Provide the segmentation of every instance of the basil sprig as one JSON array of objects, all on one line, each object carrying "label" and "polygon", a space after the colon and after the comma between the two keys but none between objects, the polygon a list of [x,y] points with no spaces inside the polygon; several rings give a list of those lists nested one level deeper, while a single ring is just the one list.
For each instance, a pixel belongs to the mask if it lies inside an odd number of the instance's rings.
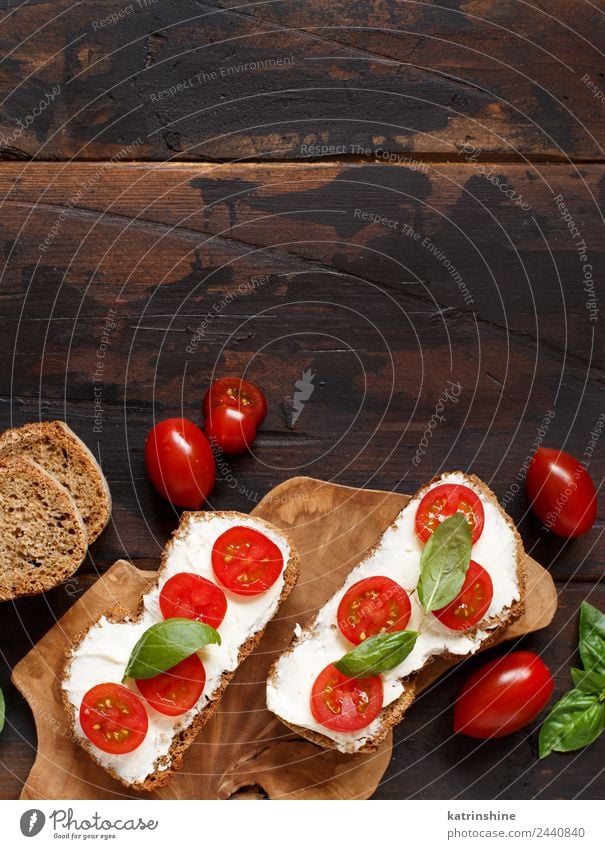
[{"label": "basil sprig", "polygon": [[3,693],[0,688],[0,733],[3,730],[5,722],[5,702]]},{"label": "basil sprig", "polygon": [[470,562],[472,544],[470,527],[465,517],[460,513],[455,513],[439,524],[424,546],[420,560],[420,577],[418,585],[418,595],[424,610],[428,613],[442,608],[451,602],[459,593],[463,585]]},{"label": "basil sprig", "polygon": [[599,694],[605,691],[605,674],[573,668],[571,670],[571,676],[576,688],[587,693]]},{"label": "basil sprig", "polygon": [[581,606],[580,617],[580,628],[579,651],[584,669],[600,673],[605,673],[605,615],[595,607],[584,601]]},{"label": "basil sprig", "polygon": [[125,672],[124,678],[148,679],[171,668],[208,644],[221,644],[220,634],[213,628],[205,623],[185,618],[171,618],[153,625],[144,632],[132,650]]},{"label": "basil sprig", "polygon": [[580,655],[585,668],[581,669],[572,668],[571,674],[575,687],[559,700],[549,714],[540,729],[539,742],[539,751],[540,759],[546,757],[554,751],[563,752],[575,751],[589,745],[596,740],[605,729],[605,614],[586,602],[582,602],[580,615],[579,644]]},{"label": "basil sprig", "polygon": [[419,632],[411,631],[399,631],[375,635],[368,638],[358,646],[346,654],[334,664],[339,671],[350,678],[367,678],[392,669],[402,663],[414,648]]}]

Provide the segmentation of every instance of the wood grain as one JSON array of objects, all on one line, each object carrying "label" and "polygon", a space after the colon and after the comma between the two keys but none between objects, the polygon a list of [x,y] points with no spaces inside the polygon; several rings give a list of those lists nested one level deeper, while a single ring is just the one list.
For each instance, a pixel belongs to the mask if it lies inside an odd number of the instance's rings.
[{"label": "wood grain", "polygon": [[[386,153],[456,157],[460,145],[471,144],[488,156],[527,158],[603,158],[605,112],[583,77],[602,89],[604,64],[598,35],[602,20],[598,6],[565,0],[518,5],[476,0],[467,3],[325,0],[242,4],[234,9],[231,0],[134,4],[110,0],[101,5],[73,4],[68,0],[43,0],[15,12],[8,0],[2,2],[7,11],[0,29],[0,48],[6,59],[0,67],[0,85],[7,100],[0,126],[0,148],[7,156],[47,159],[179,159],[304,158],[325,155],[380,157]],[[32,121],[38,107],[58,86],[58,92]],[[139,140],[135,151],[127,146]]]},{"label": "wood grain", "polygon": [[[269,798],[367,798],[374,792],[389,763],[392,746],[391,736],[371,755],[344,755],[332,750],[323,750],[293,735],[265,709],[265,681],[270,663],[288,644],[295,623],[304,624],[336,589],[365,550],[370,547],[408,500],[408,496],[339,486],[301,476],[280,484],[255,508],[255,513],[289,532],[302,560],[298,585],[267,630],[261,647],[242,664],[223,698],[219,710],[189,750],[183,768],[157,797],[204,799],[240,797],[250,787],[256,793],[260,787]],[[53,798],[117,798],[131,795],[86,756],[72,738],[62,702],[57,672],[72,638],[118,600],[127,609],[136,609],[140,596],[152,582],[154,573],[143,573],[125,561],[118,561],[69,611],[13,670],[13,681],[33,710],[38,736],[37,758],[21,795],[28,799],[47,798],[47,789],[52,782]],[[549,625],[554,615],[558,600],[552,579],[537,563],[528,558],[527,612],[502,639],[513,639]],[[438,661],[425,670],[418,682],[419,693],[458,664]]]},{"label": "wood grain", "polygon": [[[268,393],[269,414],[251,454],[222,465],[212,504],[227,509],[250,509],[275,484],[298,471],[361,486],[413,490],[439,469],[461,466],[479,474],[504,499],[532,552],[560,578],[599,579],[605,568],[605,554],[590,535],[568,544],[544,532],[529,513],[522,470],[539,437],[583,457],[600,416],[605,363],[599,323],[589,320],[579,255],[552,197],[560,193],[580,226],[595,270],[605,265],[605,248],[594,203],[603,193],[601,167],[499,166],[498,174],[532,206],[527,212],[509,203],[473,165],[437,165],[425,174],[404,167],[336,165],[115,165],[104,171],[96,164],[11,163],[0,166],[0,192],[4,197],[0,236],[5,257],[0,318],[0,423],[6,426],[43,418],[64,417],[100,458],[115,498],[114,522],[94,548],[88,565],[102,569],[119,558],[152,559],[179,517],[152,491],[144,468],[143,443],[153,419],[182,414],[199,421],[199,402],[213,374],[244,371]],[[418,447],[448,381],[461,384],[460,398],[448,405],[421,456]],[[305,368],[315,373],[315,389],[298,421],[292,425],[292,393]],[[460,274],[474,301],[468,305],[441,259],[403,232],[404,224],[429,239]],[[593,446],[589,469],[598,482],[605,471],[601,452]],[[396,229],[356,217],[356,209],[398,223]],[[59,230],[44,253],[38,247],[56,224]]]}]

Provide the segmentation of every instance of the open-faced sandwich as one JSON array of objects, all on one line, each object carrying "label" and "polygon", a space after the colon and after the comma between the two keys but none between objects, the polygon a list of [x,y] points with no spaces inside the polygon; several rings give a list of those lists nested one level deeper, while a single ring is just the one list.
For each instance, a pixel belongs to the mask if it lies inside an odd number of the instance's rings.
[{"label": "open-faced sandwich", "polygon": [[347,752],[373,752],[414,700],[416,676],[436,658],[464,658],[491,644],[523,612],[525,592],[524,551],[517,530],[488,487],[480,479],[457,471],[441,475],[422,488],[409,502],[309,624],[303,628],[297,626],[290,647],[273,663],[267,683],[267,707],[291,729],[317,744]]},{"label": "open-faced sandwich", "polygon": [[132,618],[119,609],[106,613],[69,647],[62,685],[65,705],[77,740],[106,771],[132,789],[151,791],[165,784],[179,766],[187,748],[215,711],[223,693],[239,664],[258,645],[266,626],[296,583],[300,566],[289,537],[270,524],[258,518],[234,512],[187,512],[164,550],[156,583],[142,598],[137,615]]}]

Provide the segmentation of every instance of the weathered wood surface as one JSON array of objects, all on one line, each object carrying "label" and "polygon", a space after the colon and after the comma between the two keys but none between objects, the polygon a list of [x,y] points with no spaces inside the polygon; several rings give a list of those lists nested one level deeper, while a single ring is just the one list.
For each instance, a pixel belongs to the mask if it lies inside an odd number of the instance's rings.
[{"label": "weathered wood surface", "polygon": [[[150,488],[144,468],[143,441],[155,418],[182,413],[199,421],[201,397],[213,373],[245,370],[268,390],[269,414],[251,455],[224,464],[212,503],[225,508],[252,507],[274,484],[298,472],[356,485],[412,491],[440,468],[470,467],[490,482],[522,529],[529,549],[559,577],[600,578],[605,562],[592,534],[568,545],[543,533],[527,511],[521,469],[537,438],[586,458],[597,482],[603,475],[602,451],[590,444],[602,410],[603,350],[599,321],[590,321],[577,250],[552,198],[560,193],[579,224],[595,271],[603,267],[605,246],[594,203],[603,196],[599,167],[540,166],[538,174],[521,166],[503,166],[497,173],[532,206],[529,211],[513,206],[472,166],[435,166],[426,175],[401,167],[308,165],[292,175],[290,165],[118,166],[100,173],[98,165],[10,164],[0,167],[0,194],[6,193],[0,225],[6,262],[2,281],[0,415],[3,426],[42,417],[65,417],[101,458],[115,497],[114,522],[91,552],[99,569],[121,557],[154,559],[177,517]],[[305,368],[313,371],[315,388],[295,427],[291,427],[291,397]],[[423,449],[421,441],[450,380],[459,398],[451,394]],[[396,222],[396,229],[356,218],[356,209]],[[444,261],[451,262],[474,301],[468,304]],[[38,247],[56,226],[58,231],[45,252]],[[440,261],[423,242],[425,236],[443,255]],[[404,225],[421,235],[420,241],[404,233]]]},{"label": "weathered wood surface", "polygon": [[172,159],[302,158],[326,155],[380,157],[383,152],[428,154],[456,158],[460,144],[472,144],[488,156],[603,158],[605,111],[596,93],[604,87],[602,11],[597,4],[566,0],[525,4],[488,2],[431,2],[294,0],[242,4],[233,9],[231,0],[189,2],[185,0],[108,0],[103,5],[56,0],[18,6],[2,0],[0,85],[4,108],[0,122],[0,149],[5,156],[46,159]]},{"label": "weathered wood surface", "polygon": [[[46,596],[2,606],[0,679],[14,724],[0,739],[0,797],[18,795],[33,759],[35,735],[30,714],[8,683],[11,668],[90,584],[119,556],[151,570],[178,517],[149,487],[143,461],[144,438],[155,418],[184,414],[199,421],[201,396],[214,372],[245,370],[267,390],[270,412],[251,455],[223,464],[211,505],[249,511],[272,486],[297,473],[404,493],[442,468],[469,467],[488,481],[519,524],[528,551],[557,578],[562,601],[553,631],[527,640],[527,646],[547,647],[562,692],[574,651],[577,607],[588,596],[604,609],[602,521],[583,539],[567,543],[546,534],[527,510],[522,467],[540,438],[585,459],[597,484],[604,478],[601,433],[604,366],[600,303],[594,316],[582,267],[591,265],[597,285],[604,263],[602,166],[605,131],[602,8],[569,0],[523,4],[476,2],[273,2],[232,7],[225,0],[88,4],[56,0],[20,6],[1,0],[0,158],[65,160],[59,163],[0,163],[0,240],[4,261],[0,286],[0,427],[41,418],[65,418],[96,452],[108,475],[115,503],[113,521],[74,580]],[[506,741],[488,746],[450,738],[447,710],[463,678],[458,671],[420,698],[377,796],[600,796],[601,743],[579,756],[536,762],[533,736],[511,752]],[[313,371],[315,389],[294,426],[292,396],[305,368]],[[444,403],[444,422],[431,420],[450,381],[461,389]],[[387,158],[412,157],[414,168],[384,166]],[[216,160],[216,164],[148,163],[139,160]],[[580,232],[574,239],[561,217],[568,209]],[[447,742],[433,752],[426,729]],[[111,166],[109,157],[138,163]],[[310,158],[346,160],[312,164]],[[585,239],[587,260],[577,248]]]}]

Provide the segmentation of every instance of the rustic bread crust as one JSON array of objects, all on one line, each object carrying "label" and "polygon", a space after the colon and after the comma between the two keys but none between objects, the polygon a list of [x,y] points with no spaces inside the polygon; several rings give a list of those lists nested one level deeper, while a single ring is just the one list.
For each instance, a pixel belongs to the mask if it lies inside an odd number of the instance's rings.
[{"label": "rustic bread crust", "polygon": [[[481,650],[487,649],[495,643],[509,626],[522,615],[525,609],[526,585],[526,576],[524,562],[525,554],[521,538],[512,520],[502,508],[493,492],[477,476],[453,471],[435,477],[425,485],[413,496],[422,498],[426,491],[447,476],[454,475],[462,475],[465,481],[479,490],[489,502],[496,506],[514,535],[516,550],[516,569],[520,598],[503,612],[504,616],[496,616],[484,620],[466,632],[470,637],[480,630],[495,628],[481,644]],[[431,664],[434,658],[429,658],[422,668],[401,680],[404,684],[404,691],[399,698],[382,709],[380,715],[381,725],[376,734],[355,752],[366,753],[374,752],[386,737],[391,729],[403,719],[405,713],[416,697],[416,681],[421,672]],[[316,744],[325,748],[338,748],[338,744],[327,736],[291,723],[278,716],[281,722],[297,734]],[[461,662],[465,656],[445,652],[435,657]],[[380,543],[380,537],[359,559],[359,564],[375,552]],[[271,666],[267,681],[275,681],[279,659],[278,657]],[[300,636],[295,635],[281,656],[289,654],[299,642]],[[303,633],[313,630],[318,614],[303,628]]]},{"label": "rustic bread crust", "polygon": [[[101,533],[109,522],[112,504],[109,488],[101,468],[93,454],[86,445],[69,427],[65,422],[58,420],[31,423],[19,428],[8,429],[0,437],[0,457],[25,456],[35,461],[58,480],[70,493],[82,515],[87,532],[88,544],[92,543]],[[63,450],[72,461],[65,469],[59,469],[49,460],[46,464],[43,447],[46,442]],[[80,478],[85,480],[86,498],[82,488],[74,485]],[[76,473],[74,460],[81,468],[81,473]]]},{"label": "rustic bread crust", "polygon": [[[146,792],[156,791],[167,784],[181,765],[185,753],[203,727],[215,713],[225,690],[237,670],[237,666],[232,672],[224,672],[208,704],[194,717],[189,725],[176,734],[166,755],[156,760],[154,772],[149,774],[143,782],[129,783],[109,767],[100,762],[96,755],[96,748],[87,740],[76,734],[76,710],[67,697],[66,691],[62,689],[62,696],[74,737],[93,759],[97,763],[123,785],[132,790]],[[285,532],[262,519],[253,516],[254,522],[280,535],[290,546],[290,556],[283,573],[284,582],[274,616],[297,583],[300,570],[300,562],[292,541]],[[158,586],[174,541],[184,535],[189,521],[196,513],[188,510],[182,514],[181,520],[162,552],[160,564],[155,581],[145,592],[149,591]],[[104,614],[111,622],[139,621],[143,613],[143,601],[142,597],[134,615],[130,616],[123,608],[115,607]],[[91,628],[97,624],[98,618],[90,627],[76,636],[67,651],[61,677],[62,682],[68,677],[73,656]],[[240,647],[238,655],[238,667],[248,655],[256,649],[265,633],[266,627],[250,636]],[[208,515],[235,520],[249,516],[235,511],[216,511]]]},{"label": "rustic bread crust", "polygon": [[[10,585],[5,575],[0,573],[0,601],[42,593],[60,584],[75,573],[86,556],[87,544],[86,530],[75,502],[66,488],[62,486],[56,478],[32,460],[18,454],[14,458],[0,457],[0,479],[8,476],[8,486],[14,485],[16,481],[23,480],[23,486],[31,486],[44,493],[45,503],[33,499],[24,506],[24,519],[15,521],[21,523],[15,530],[20,530],[25,564],[19,581]],[[23,527],[27,528],[27,516],[42,508],[43,514],[42,519],[47,522],[47,539],[42,551],[37,552],[36,548],[41,542],[41,537],[28,541]],[[58,541],[53,531],[58,525],[63,531],[63,538],[58,552],[52,548]],[[5,519],[4,536],[9,535],[9,519],[15,515],[11,508]],[[38,562],[34,569],[27,565],[27,554]]]}]

